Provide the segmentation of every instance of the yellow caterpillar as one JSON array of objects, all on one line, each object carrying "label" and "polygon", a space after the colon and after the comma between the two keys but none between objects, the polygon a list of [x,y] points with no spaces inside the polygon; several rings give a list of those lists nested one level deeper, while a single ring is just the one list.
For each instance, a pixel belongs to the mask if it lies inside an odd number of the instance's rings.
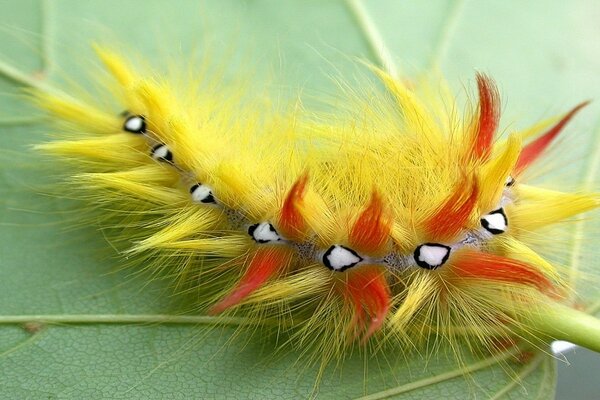
[{"label": "yellow caterpillar", "polygon": [[526,185],[524,172],[538,160],[584,103],[548,124],[499,138],[500,98],[492,78],[477,74],[478,103],[464,116],[454,112],[458,107],[447,87],[433,89],[428,83],[412,88],[379,69],[371,68],[384,87],[371,96],[345,92],[345,104],[336,115],[317,115],[297,107],[288,112],[275,112],[268,106],[210,82],[176,89],[166,76],[139,73],[115,52],[99,47],[97,53],[114,80],[105,86],[123,112],[106,111],[57,91],[33,91],[32,100],[57,120],[56,139],[36,147],[68,163],[67,189],[103,214],[102,223],[119,231],[112,239],[128,247],[123,252],[151,274],[164,273],[196,295],[199,308],[207,313],[244,315],[258,323],[273,320],[292,335],[292,341],[326,363],[340,357],[354,345],[391,343],[404,349],[421,348],[429,341],[448,341],[452,347],[465,340],[469,349],[492,348],[497,341],[524,338],[531,340],[567,339],[600,351],[600,322],[568,306],[569,292],[558,269],[535,252],[529,240],[533,232],[598,207],[600,196],[595,193],[560,193]]}]

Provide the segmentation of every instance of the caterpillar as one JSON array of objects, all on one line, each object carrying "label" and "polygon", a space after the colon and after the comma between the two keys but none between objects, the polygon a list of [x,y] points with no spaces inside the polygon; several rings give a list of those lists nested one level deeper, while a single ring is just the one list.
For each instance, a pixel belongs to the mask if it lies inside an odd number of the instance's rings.
[{"label": "caterpillar", "polygon": [[238,98],[238,93],[204,80],[196,87],[188,86],[199,79],[182,74],[144,74],[108,49],[97,49],[113,80],[97,82],[107,89],[92,102],[71,94],[50,90],[34,91],[32,100],[56,120],[52,140],[36,147],[65,164],[66,182],[59,185],[61,196],[79,198],[92,209],[94,223],[99,223],[132,266],[153,276],[166,275],[182,295],[191,293],[199,314],[246,316],[261,333],[274,326],[309,361],[328,365],[352,351],[393,346],[392,355],[400,358],[413,351],[434,353],[446,343],[452,349],[493,351],[503,340],[545,348],[547,339],[565,338],[594,348],[597,335],[590,334],[591,320],[565,306],[573,296],[558,270],[533,252],[535,231],[597,206],[596,194],[563,194],[526,186],[527,167],[533,164],[581,107],[529,131],[499,138],[499,96],[492,80],[482,74],[476,78],[479,101],[463,116],[458,115],[453,95],[437,82],[429,92],[417,82],[413,88],[374,67],[371,71],[385,86],[365,95],[363,86],[343,93],[335,114],[322,115],[301,108],[277,113],[261,102]]},{"label": "caterpillar", "polygon": [[341,357],[351,347],[390,343],[407,351],[440,342],[455,344],[466,339],[468,348],[493,348],[497,341],[567,339],[598,350],[598,322],[568,306],[572,294],[559,269],[536,253],[528,241],[537,231],[598,207],[600,198],[596,193],[563,193],[526,185],[526,174],[587,102],[581,103],[565,114],[526,131],[500,138],[500,96],[493,79],[481,73],[476,76],[477,100],[465,115],[459,115],[453,95],[445,86],[412,88],[377,67],[369,67],[383,87],[367,97],[360,88],[346,93],[346,102],[334,116],[312,113],[299,107],[281,113],[208,82],[176,88],[167,78],[155,73],[142,74],[110,49],[97,47],[97,53],[113,81],[99,81],[120,111],[102,109],[59,91],[31,91],[32,101],[57,121],[56,138],[35,148],[67,163],[65,192],[84,200],[102,215],[100,223],[118,232],[112,240],[125,242],[124,255],[151,274],[166,274],[179,286],[193,292],[200,312],[215,315],[242,315],[258,323],[275,320],[280,329],[289,329],[292,344],[312,350],[311,357],[327,363]]}]

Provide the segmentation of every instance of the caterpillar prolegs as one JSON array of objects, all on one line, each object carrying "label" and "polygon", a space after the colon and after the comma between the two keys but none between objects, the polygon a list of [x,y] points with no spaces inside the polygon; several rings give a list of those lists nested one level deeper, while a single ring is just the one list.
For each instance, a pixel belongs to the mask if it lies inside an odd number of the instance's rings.
[{"label": "caterpillar prolegs", "polygon": [[129,246],[123,252],[151,273],[164,272],[196,293],[199,310],[214,315],[245,315],[259,322],[273,320],[292,333],[292,342],[312,345],[329,361],[356,344],[390,342],[405,348],[421,346],[430,339],[452,342],[465,337],[471,347],[492,347],[495,342],[529,336],[540,339],[566,338],[598,350],[600,346],[600,323],[585,319],[594,336],[556,327],[557,313],[577,326],[581,313],[567,307],[570,292],[558,269],[539,255],[528,241],[530,234],[600,206],[600,197],[593,193],[562,193],[527,185],[526,174],[585,103],[536,129],[500,136],[500,96],[493,80],[484,74],[476,74],[477,101],[463,116],[451,111],[460,108],[442,83],[436,99],[373,66],[371,70],[383,86],[364,96],[361,88],[338,95],[344,99],[336,114],[315,113],[300,106],[281,111],[205,82],[177,90],[166,77],[156,73],[141,74],[117,54],[102,48],[97,53],[113,81],[104,88],[113,97],[114,109],[108,112],[59,91],[34,91],[32,99],[56,119],[58,138],[36,147],[68,163],[67,189],[103,213],[105,224],[116,227]]}]

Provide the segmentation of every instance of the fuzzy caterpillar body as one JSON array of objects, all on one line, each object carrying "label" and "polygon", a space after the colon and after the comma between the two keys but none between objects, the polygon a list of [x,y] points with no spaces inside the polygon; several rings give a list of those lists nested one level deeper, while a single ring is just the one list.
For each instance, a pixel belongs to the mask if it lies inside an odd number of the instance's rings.
[{"label": "fuzzy caterpillar body", "polygon": [[371,68],[384,86],[373,98],[350,92],[339,114],[307,118],[301,108],[277,113],[263,103],[243,100],[240,94],[209,83],[175,91],[168,79],[156,74],[142,75],[111,50],[98,49],[99,57],[115,81],[105,86],[123,112],[107,112],[59,92],[33,92],[34,102],[57,118],[57,139],[36,147],[65,161],[70,172],[66,182],[69,191],[99,210],[106,225],[118,231],[115,241],[124,239],[124,253],[151,274],[163,273],[194,292],[201,312],[242,314],[258,321],[276,320],[285,330],[293,319],[291,343],[316,350],[311,357],[327,362],[342,355],[355,344],[388,342],[406,349],[421,346],[431,338],[454,345],[466,337],[469,348],[492,347],[496,341],[528,336],[546,338],[546,327],[537,316],[566,302],[570,291],[562,281],[559,270],[537,254],[527,242],[529,233],[600,206],[598,194],[552,192],[523,184],[524,173],[544,152],[568,122],[585,104],[581,104],[542,130],[511,134],[505,139],[498,138],[500,114],[499,95],[491,78],[477,75],[478,102],[464,117],[448,111],[458,108],[451,93],[443,86],[441,98],[431,98],[426,87],[412,89],[380,69]]}]

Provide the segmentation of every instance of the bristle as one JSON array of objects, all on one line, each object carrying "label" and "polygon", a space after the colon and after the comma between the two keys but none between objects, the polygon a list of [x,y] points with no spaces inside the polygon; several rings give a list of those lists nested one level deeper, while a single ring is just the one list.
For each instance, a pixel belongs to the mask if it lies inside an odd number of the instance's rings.
[{"label": "bristle", "polygon": [[[385,72],[377,68],[373,68],[374,71],[390,93],[394,96],[398,106],[406,119],[409,126],[418,126],[421,128],[419,133],[424,136],[432,138],[438,136],[435,122],[432,116],[428,111],[426,107],[410,88],[401,81],[392,77]],[[423,142],[428,142],[425,138]]]},{"label": "bristle", "polygon": [[559,122],[546,132],[523,148],[515,169],[515,174],[520,174],[530,165],[535,162],[550,145],[561,132],[570,120],[574,117],[576,113],[589,104],[589,100],[576,106],[563,117]]},{"label": "bristle", "polygon": [[[352,306],[354,312],[354,316],[353,320],[356,325],[357,332],[364,332],[363,339],[364,341],[374,334],[383,325],[391,303],[391,296],[389,287],[384,272],[380,266],[365,265],[353,270],[349,270],[344,277],[340,279],[337,286],[345,300]],[[366,327],[362,326],[366,323]]]},{"label": "bristle", "polygon": [[561,276],[555,267],[550,263],[522,242],[511,236],[499,236],[494,239],[493,245],[498,246],[502,255],[509,258],[521,261],[529,265],[533,265],[537,268],[546,276],[553,281],[557,282],[561,282]]},{"label": "bristle", "polygon": [[99,45],[94,45],[93,47],[98,57],[104,66],[119,83],[123,87],[131,87],[137,80],[136,75],[120,56],[110,50]]},{"label": "bristle", "polygon": [[507,258],[492,254],[471,250],[461,250],[452,261],[452,271],[459,279],[478,279],[512,283],[516,285],[525,285],[535,287],[541,291],[549,294],[553,291],[554,287],[551,281],[533,266],[516,260]]},{"label": "bristle", "polygon": [[283,272],[288,268],[292,258],[292,253],[290,249],[277,245],[257,249],[254,253],[249,256],[249,262],[246,270],[240,280],[228,295],[227,295],[209,310],[209,314],[218,314],[226,310],[237,305],[241,302],[249,295],[264,284],[266,281]]},{"label": "bristle", "polygon": [[85,127],[84,132],[90,132],[102,134],[115,133],[120,130],[120,122],[118,118],[103,111],[69,97],[65,95],[42,92],[34,92],[32,95],[32,102],[50,113],[61,121],[76,124],[81,127]]},{"label": "bristle", "polygon": [[477,74],[476,78],[477,82],[479,97],[478,119],[475,130],[472,151],[475,159],[485,160],[489,157],[494,137],[499,124],[500,114],[500,97],[497,88],[492,79],[482,74]]},{"label": "bristle", "polygon": [[297,240],[302,239],[306,232],[306,223],[301,209],[308,181],[308,175],[306,172],[296,181],[286,196],[282,206],[279,220],[278,227],[282,234],[287,238]]},{"label": "bristle", "polygon": [[523,200],[522,202],[508,206],[507,211],[514,227],[519,231],[526,232],[530,232],[555,223],[566,220],[584,212],[592,210],[600,206],[600,196],[595,194],[571,193],[565,193],[544,189],[537,188],[525,185],[521,185],[517,190]]},{"label": "bristle", "polygon": [[490,211],[497,207],[501,200],[504,193],[506,180],[510,178],[521,149],[521,143],[519,139],[516,135],[511,135],[505,142],[496,146],[496,150],[493,157],[486,163],[481,168],[479,176],[479,208],[484,212]]},{"label": "bristle", "polygon": [[183,240],[200,235],[210,233],[218,228],[220,221],[222,224],[222,219],[219,211],[213,208],[205,208],[199,209],[190,205],[182,207],[178,214],[173,217],[166,220],[163,228],[146,238],[136,243],[130,250],[131,253],[138,253],[159,248],[167,248]]},{"label": "bristle", "polygon": [[90,189],[104,189],[113,190],[122,194],[131,196],[158,204],[175,204],[186,201],[186,196],[179,190],[172,188],[158,186],[147,182],[136,182],[122,177],[114,173],[88,173],[74,176],[73,181],[83,185]]},{"label": "bristle", "polygon": [[416,313],[435,297],[438,286],[435,277],[427,271],[416,271],[414,275],[411,279],[410,284],[406,288],[399,296],[399,300],[401,303],[393,313],[390,318],[390,325],[396,335],[405,335],[406,327],[410,324],[411,320]]},{"label": "bristle", "polygon": [[466,186],[462,181],[456,184],[452,194],[443,203],[438,209],[423,225],[427,233],[432,240],[441,241],[452,239],[464,228],[472,212],[476,206],[479,192],[478,183],[476,179],[468,179]]},{"label": "bristle", "polygon": [[234,259],[243,256],[247,250],[248,246],[247,237],[238,233],[233,233],[223,232],[221,237],[205,237],[170,241],[156,245],[156,249],[175,250],[181,253],[189,253],[196,254],[200,252],[208,257],[221,257]]},{"label": "bristle", "polygon": [[147,162],[147,154],[141,150],[147,148],[146,144],[142,138],[132,138],[131,135],[123,133],[118,133],[110,135],[102,136],[98,137],[80,138],[76,140],[64,140],[45,143],[37,145],[35,149],[51,154],[68,158],[75,158],[79,161],[97,162],[104,169],[115,169],[119,170],[129,167],[142,165]]},{"label": "bristle", "polygon": [[383,201],[378,193],[374,191],[368,204],[358,217],[352,226],[349,237],[350,243],[353,248],[359,251],[369,254],[377,254],[386,250],[386,244],[388,243],[392,225],[392,221],[386,213],[385,207]]}]

